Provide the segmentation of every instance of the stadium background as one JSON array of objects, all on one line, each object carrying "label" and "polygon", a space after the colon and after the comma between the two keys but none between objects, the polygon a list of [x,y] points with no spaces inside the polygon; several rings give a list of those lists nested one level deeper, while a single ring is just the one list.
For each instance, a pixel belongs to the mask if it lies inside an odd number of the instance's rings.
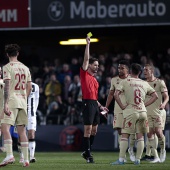
[{"label": "stadium background", "polygon": [[[96,56],[110,54],[114,54],[113,57],[118,54],[122,55],[127,54],[133,55],[133,61],[141,63],[138,53],[142,51],[144,55],[148,55],[152,59],[154,63],[161,71],[161,78],[165,78],[168,88],[170,88],[170,55],[167,54],[167,50],[170,46],[170,31],[169,27],[170,23],[170,16],[169,14],[170,2],[163,0],[143,0],[139,1],[131,0],[106,0],[108,1],[100,0],[61,0],[33,0],[15,0],[15,2],[10,0],[0,0],[0,65],[6,64],[7,59],[4,53],[4,48],[5,44],[13,43],[17,43],[21,46],[22,50],[19,58],[24,64],[28,65],[33,72],[34,79],[38,78],[35,73],[37,69],[41,70],[40,74],[44,74],[42,67],[46,64],[49,68],[56,58],[60,60],[61,64],[70,62],[72,57],[76,57],[83,56],[85,46],[63,46],[59,45],[59,41],[71,38],[85,38],[87,33],[91,31],[94,37],[99,38],[99,42],[91,45],[90,53]],[[61,124],[54,120],[58,118],[57,116],[52,117],[50,122],[43,121],[46,116],[46,111],[39,107],[40,114],[38,114],[38,125],[36,134],[37,146],[37,151],[81,150],[81,144],[82,140],[83,128],[80,122],[67,125]],[[112,126],[104,121],[99,127],[99,131],[94,144],[94,149],[105,151],[118,150],[117,137],[117,133],[113,131]],[[170,140],[169,115],[167,115],[167,122],[165,131],[166,139],[166,147],[170,150]],[[136,8],[141,7],[146,10],[146,14],[142,17]],[[166,63],[166,67],[163,67],[164,63]],[[122,8],[122,13],[120,12]]]}]

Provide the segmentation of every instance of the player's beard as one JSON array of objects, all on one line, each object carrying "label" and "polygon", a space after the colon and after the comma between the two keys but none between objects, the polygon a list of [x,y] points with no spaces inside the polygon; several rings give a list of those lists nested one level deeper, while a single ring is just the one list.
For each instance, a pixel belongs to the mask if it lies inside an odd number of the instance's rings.
[{"label": "player's beard", "polygon": [[123,72],[119,72],[119,76],[121,76],[121,77],[125,75]]},{"label": "player's beard", "polygon": [[98,69],[93,71],[95,72],[93,73],[97,73]]},{"label": "player's beard", "polygon": [[98,69],[97,67],[97,69],[93,68],[90,68],[90,71],[93,73],[97,73]]},{"label": "player's beard", "polygon": [[148,79],[151,77],[149,74],[144,74],[144,76],[147,80]]},{"label": "player's beard", "polygon": [[98,69],[94,69],[93,72],[93,73],[97,73]]}]

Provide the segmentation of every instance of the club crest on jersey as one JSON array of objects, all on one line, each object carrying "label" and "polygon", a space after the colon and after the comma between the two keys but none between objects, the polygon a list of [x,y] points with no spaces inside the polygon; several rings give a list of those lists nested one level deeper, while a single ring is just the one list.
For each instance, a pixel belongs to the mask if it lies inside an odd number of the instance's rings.
[{"label": "club crest on jersey", "polygon": [[13,63],[10,63],[11,66],[13,66]]}]

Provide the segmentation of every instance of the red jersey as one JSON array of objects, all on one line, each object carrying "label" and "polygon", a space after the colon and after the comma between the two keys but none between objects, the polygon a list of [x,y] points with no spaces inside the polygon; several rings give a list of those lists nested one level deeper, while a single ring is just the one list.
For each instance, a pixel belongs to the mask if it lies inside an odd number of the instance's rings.
[{"label": "red jersey", "polygon": [[84,99],[97,100],[98,98],[98,92],[99,84],[94,76],[93,76],[86,71],[84,71],[81,67],[80,70],[80,76],[81,82],[82,94],[82,98]]}]

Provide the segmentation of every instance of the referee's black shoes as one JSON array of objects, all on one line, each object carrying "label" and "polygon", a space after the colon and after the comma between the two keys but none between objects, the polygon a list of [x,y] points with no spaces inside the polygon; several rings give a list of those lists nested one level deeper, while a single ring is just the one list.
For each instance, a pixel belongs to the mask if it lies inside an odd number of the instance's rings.
[{"label": "referee's black shoes", "polygon": [[81,152],[81,156],[86,160],[87,160],[87,155],[85,150],[82,154]]},{"label": "referee's black shoes", "polygon": [[92,156],[88,157],[87,158],[87,163],[95,163]]},{"label": "referee's black shoes", "polygon": [[87,153],[84,151],[81,155],[87,162],[88,163],[94,163],[93,156],[91,155],[88,157]]}]

